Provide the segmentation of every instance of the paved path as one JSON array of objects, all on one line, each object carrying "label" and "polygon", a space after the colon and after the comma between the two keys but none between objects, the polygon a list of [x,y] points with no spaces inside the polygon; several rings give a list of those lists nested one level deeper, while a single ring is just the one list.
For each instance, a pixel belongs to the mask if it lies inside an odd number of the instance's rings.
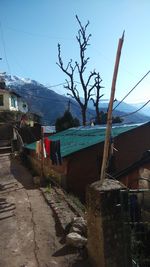
[{"label": "paved path", "polygon": [[61,255],[61,251],[63,248],[57,235],[55,227],[55,223],[51,209],[47,205],[40,191],[33,186],[32,182],[32,178],[28,171],[19,163],[14,160],[10,160],[9,156],[0,155],[0,267],[51,267],[55,266],[61,267],[70,266],[67,256]]}]

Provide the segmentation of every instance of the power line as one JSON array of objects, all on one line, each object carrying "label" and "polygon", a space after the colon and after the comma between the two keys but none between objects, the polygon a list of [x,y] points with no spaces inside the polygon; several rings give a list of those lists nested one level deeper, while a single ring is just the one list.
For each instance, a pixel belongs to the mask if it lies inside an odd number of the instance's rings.
[{"label": "power line", "polygon": [[[137,86],[150,72],[149,70],[140,80],[129,92],[116,106],[113,110],[114,111],[123,101]],[[125,115],[119,116],[120,117],[126,117],[136,113],[145,107],[150,101],[149,99],[144,105],[141,105],[143,106],[133,112],[129,113]],[[49,99],[46,97],[30,94],[31,93],[24,93],[25,95],[30,96],[37,98],[44,99]],[[47,87],[49,88],[49,89],[53,87],[57,87],[58,86],[63,85],[67,82],[63,82],[65,83],[62,83]],[[70,102],[70,103],[79,108],[80,107],[79,104],[75,103],[71,101]],[[87,113],[91,115],[92,116],[94,116],[94,114],[87,110]],[[54,101],[60,103],[59,99]],[[69,99],[66,99],[66,103],[68,100]],[[93,111],[94,113],[94,110]]]},{"label": "power line", "polygon": [[[149,99],[144,105],[141,105],[143,106],[133,112],[123,115],[122,115],[118,117],[122,118],[132,115],[136,113],[145,107],[150,101]],[[48,99],[47,97],[32,95],[34,94],[24,93],[25,95],[35,97],[41,99],[45,99],[49,100]],[[75,106],[79,108],[80,107],[79,104],[76,103],[71,101],[70,99],[66,99],[66,103],[65,104],[69,101],[67,100],[70,100],[70,103]],[[92,114],[96,111],[93,110],[93,113],[87,110],[87,113],[92,116],[92,119],[94,119],[97,117],[93,115],[95,114]],[[60,103],[62,101],[56,100],[54,102]]]},{"label": "power line", "polygon": [[[145,107],[150,101],[149,99],[147,102],[138,109],[132,112],[125,115],[119,116],[120,117],[125,117],[136,113]],[[41,99],[45,99],[48,100],[48,99],[47,97],[39,96],[28,93],[24,93],[25,95],[30,96]],[[69,100],[71,104],[79,108],[80,107],[79,104],[76,103],[71,101],[71,100],[67,98],[66,101],[65,105],[68,101]],[[94,114],[87,110],[87,114],[88,113],[93,116]],[[56,102],[60,103],[62,101],[58,100],[54,100],[54,102]],[[95,112],[94,109],[93,112]]]},{"label": "power line", "polygon": [[138,109],[132,112],[125,115],[119,116],[120,117],[126,117],[136,113],[145,107],[150,101],[149,99],[147,102]]},{"label": "power line", "polygon": [[113,109],[114,110],[118,107],[129,94],[141,83],[150,72],[149,70],[138,82],[129,92],[125,95],[122,99]]},{"label": "power line", "polygon": [[33,36],[45,37],[48,38],[54,39],[56,38],[51,38],[49,35],[38,33],[26,31],[21,29],[22,30],[14,28],[9,26],[5,27],[9,30],[21,33]]},{"label": "power line", "polygon": [[66,38],[58,36],[54,37],[56,36],[51,36],[51,32],[50,34],[46,34],[35,32],[31,32],[21,29],[17,29],[9,26],[5,26],[5,29],[12,31],[21,33],[22,34],[29,35],[35,37],[33,36],[37,37],[46,38],[53,40],[57,40],[59,39],[63,40],[67,40],[71,41],[75,39],[71,38]]},{"label": "power line", "polygon": [[60,86],[66,84],[68,82],[64,82],[62,83],[50,86],[48,84],[47,88],[50,88],[48,89]]},{"label": "power line", "polygon": [[[49,89],[55,87],[62,86],[60,85],[64,85],[68,82],[64,82],[59,84],[53,85],[51,86],[47,85],[47,89],[48,87]],[[74,80],[75,83],[80,84],[81,84],[81,82],[75,81]],[[91,86],[93,85],[89,85],[87,86]],[[68,81],[69,83],[71,82],[69,81]]]},{"label": "power line", "polygon": [[7,46],[7,52],[9,48],[9,51],[11,55],[12,59],[13,57],[13,62],[16,64],[17,68],[21,70],[22,71],[27,73],[27,70],[25,69],[24,68],[18,61],[18,58],[16,61],[16,57],[13,50],[13,53],[10,46],[8,46],[8,43]]},{"label": "power line", "polygon": [[[42,99],[48,99],[46,100],[50,99],[48,97],[40,96],[32,94],[26,92],[26,94],[24,91],[23,95],[25,95],[37,98]],[[58,100],[56,101],[55,99],[55,102],[61,102]]]},{"label": "power line", "polygon": [[[48,97],[40,96],[39,96],[32,94],[26,92],[26,94],[24,91],[24,95],[33,97],[41,99],[44,99],[48,100],[49,98]],[[68,97],[66,100],[66,101],[65,105],[68,101],[69,99],[70,101],[70,103],[75,106],[79,108],[80,107],[79,104],[76,103],[71,101]],[[56,103],[60,103],[62,101],[58,100],[52,100]],[[93,115],[90,111],[86,110],[88,111],[86,112],[93,116],[94,114]]]},{"label": "power line", "polygon": [[7,65],[8,70],[11,75],[11,73],[10,67],[7,56],[5,43],[3,31],[1,21],[0,23],[0,28],[1,34],[1,38],[3,46],[5,58]]},{"label": "power line", "polygon": [[[150,103],[150,100],[149,100],[138,109],[132,112],[125,115],[119,116],[119,117],[123,118],[121,117],[126,117],[136,113],[141,110],[149,103]],[[87,113],[88,113],[93,116],[95,114],[93,114],[89,111],[87,109]],[[69,102],[72,104],[77,106],[77,104],[73,102]],[[96,118],[95,116],[94,118]],[[79,106],[78,105],[78,107],[79,107]],[[94,113],[94,110],[93,111]]]}]

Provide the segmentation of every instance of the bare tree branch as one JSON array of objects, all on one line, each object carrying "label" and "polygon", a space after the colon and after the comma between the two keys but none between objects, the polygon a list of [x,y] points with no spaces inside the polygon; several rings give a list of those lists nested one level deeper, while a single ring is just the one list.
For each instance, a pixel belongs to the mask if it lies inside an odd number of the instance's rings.
[{"label": "bare tree branch", "polygon": [[93,104],[95,108],[97,120],[97,122],[99,125],[101,121],[99,107],[99,102],[101,98],[101,96],[102,98],[104,94],[100,95],[100,92],[101,88],[105,88],[104,87],[100,85],[102,81],[102,80],[99,73],[98,73],[95,78],[95,85],[96,93],[96,97],[95,101],[93,98],[89,98],[93,101]]},{"label": "bare tree branch", "polygon": [[[57,64],[62,71],[68,76],[67,85],[63,86],[69,91],[68,95],[73,98],[77,101],[81,109],[83,125],[87,124],[86,123],[86,112],[88,104],[89,99],[93,96],[93,90],[98,84],[96,77],[98,77],[98,74],[95,70],[90,73],[87,79],[84,77],[86,69],[87,66],[90,58],[85,56],[86,51],[88,46],[90,45],[89,43],[91,36],[91,34],[87,34],[87,29],[89,25],[89,21],[88,20],[84,27],[76,14],[76,18],[79,25],[79,29],[76,38],[77,42],[79,46],[79,61],[75,61],[73,64],[72,58],[65,67],[61,55],[61,47],[59,43],[58,46],[58,62]],[[79,89],[77,89],[77,86],[74,81],[75,73],[79,74],[79,79],[81,84],[81,88],[83,93],[83,96],[84,100],[82,100],[80,96]]]}]

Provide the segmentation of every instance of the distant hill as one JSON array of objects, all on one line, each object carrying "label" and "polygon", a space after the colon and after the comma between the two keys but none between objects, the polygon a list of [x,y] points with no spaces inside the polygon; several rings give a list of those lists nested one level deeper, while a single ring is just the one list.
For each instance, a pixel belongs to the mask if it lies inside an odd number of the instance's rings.
[{"label": "distant hill", "polygon": [[[136,109],[131,105],[127,104],[128,103],[123,102],[119,104],[119,101],[115,100],[113,107],[114,109],[117,105],[119,106],[115,109],[123,112],[132,112]],[[108,108],[108,102],[109,104],[108,100],[105,100],[101,99],[99,106],[99,108]],[[94,108],[92,99],[90,102],[89,100],[89,104],[88,107],[92,109]]]},{"label": "distant hill", "polygon": [[[120,103],[120,102],[116,100],[114,103],[113,108],[114,108],[113,115],[116,116],[124,116],[123,118],[125,123],[135,123],[149,121],[150,119],[150,104],[149,107],[145,108],[144,113],[142,112],[143,110],[143,108],[141,112],[138,112],[134,113],[137,109],[143,105],[144,104],[139,104],[139,107],[137,104],[137,106],[133,104],[128,104],[124,102]],[[108,108],[108,100],[102,101],[104,100],[101,100],[99,106],[100,110],[104,111],[106,112]],[[94,109],[93,102],[94,101],[89,101],[88,107],[91,109]],[[127,116],[127,114],[132,113],[134,114]]]},{"label": "distant hill", "polygon": [[[150,101],[146,106],[141,109],[140,113],[147,116],[150,116]],[[145,103],[141,102],[143,103],[132,104],[133,107],[137,109],[141,108]]]},{"label": "distant hill", "polygon": [[[3,78],[4,78],[7,86],[12,89],[25,98],[29,105],[31,111],[41,115],[44,124],[50,125],[54,124],[57,118],[61,116],[67,108],[69,99],[68,97],[61,95],[49,89],[45,86],[33,80],[21,78],[14,76],[3,74]],[[132,115],[124,118],[124,123],[139,123],[149,121],[150,117],[143,115],[139,113],[136,113]],[[113,113],[114,116],[125,116],[126,114],[134,111],[136,108],[123,102]],[[73,115],[77,117],[81,120],[81,114],[80,109],[77,103],[71,99],[71,111]],[[94,111],[91,101],[88,106],[87,115],[87,119],[89,120],[95,116],[95,109]],[[108,103],[100,102],[100,110],[107,111]],[[115,102],[115,106],[116,104],[118,102]]]}]

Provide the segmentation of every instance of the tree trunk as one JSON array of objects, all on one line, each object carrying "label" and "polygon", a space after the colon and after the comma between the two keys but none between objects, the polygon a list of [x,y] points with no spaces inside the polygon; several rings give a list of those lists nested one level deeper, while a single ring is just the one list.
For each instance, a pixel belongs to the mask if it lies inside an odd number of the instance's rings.
[{"label": "tree trunk", "polygon": [[101,119],[100,115],[99,108],[100,107],[96,106],[96,110],[97,124],[99,125],[101,123]]},{"label": "tree trunk", "polygon": [[83,126],[86,126],[86,109],[84,108],[82,108],[82,122]]}]

